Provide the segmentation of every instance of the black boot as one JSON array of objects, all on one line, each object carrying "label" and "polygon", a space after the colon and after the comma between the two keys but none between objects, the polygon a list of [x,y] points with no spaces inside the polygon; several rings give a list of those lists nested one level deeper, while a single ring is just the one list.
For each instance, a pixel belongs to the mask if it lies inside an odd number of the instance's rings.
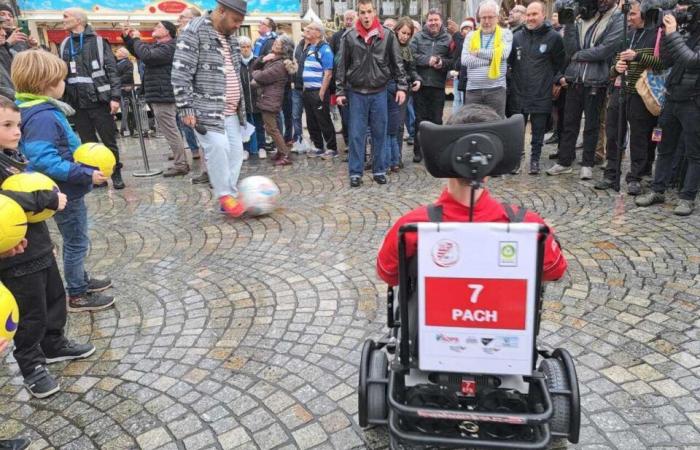
[{"label": "black boot", "polygon": [[114,189],[118,190],[126,188],[122,178],[121,171],[122,165],[121,163],[117,163],[114,169],[114,171],[111,177]]}]

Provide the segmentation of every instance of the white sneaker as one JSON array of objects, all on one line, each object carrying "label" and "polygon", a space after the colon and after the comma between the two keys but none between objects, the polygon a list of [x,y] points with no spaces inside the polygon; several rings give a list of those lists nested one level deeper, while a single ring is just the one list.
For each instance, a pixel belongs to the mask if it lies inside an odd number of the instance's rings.
[{"label": "white sneaker", "polygon": [[585,167],[581,167],[580,175],[580,179],[583,180],[591,180],[592,178],[592,169],[591,167],[587,167],[583,166]]},{"label": "white sneaker", "polygon": [[305,153],[306,149],[305,150],[303,142],[299,141],[298,141],[293,144],[291,151],[297,154],[301,154]]},{"label": "white sneaker", "polygon": [[265,159],[267,158],[267,154],[265,149],[261,148],[260,147],[258,155],[259,159]]},{"label": "white sneaker", "polygon": [[559,164],[555,164],[555,165],[550,168],[551,169],[546,170],[547,175],[556,176],[556,175],[567,174],[572,173],[572,169],[571,167],[563,166]]},{"label": "white sneaker", "polygon": [[249,153],[248,151],[244,151],[243,160],[243,161],[247,161],[249,158]]}]

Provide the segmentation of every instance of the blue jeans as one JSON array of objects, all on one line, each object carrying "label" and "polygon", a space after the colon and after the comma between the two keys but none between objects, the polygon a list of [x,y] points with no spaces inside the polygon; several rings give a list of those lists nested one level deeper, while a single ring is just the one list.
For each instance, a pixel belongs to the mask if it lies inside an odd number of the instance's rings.
[{"label": "blue jeans", "polygon": [[184,126],[181,121],[179,112],[176,116],[177,125],[181,132],[184,136],[188,146],[194,156],[199,153],[199,144],[195,135],[193,128],[188,126]]},{"label": "blue jeans", "polygon": [[[464,104],[464,92],[454,89],[454,98],[452,108],[452,112],[453,116],[457,111],[459,111]],[[457,80],[454,81],[455,85],[457,84]]]},{"label": "blue jeans", "polygon": [[388,135],[386,142],[386,149],[385,154],[388,158],[388,167],[397,167],[401,161],[401,152],[399,144],[399,137],[396,135]]},{"label": "blue jeans", "polygon": [[86,294],[88,286],[88,276],[84,267],[84,263],[89,247],[87,209],[84,197],[68,200],[64,210],[56,212],[54,218],[63,239],[63,260],[66,285],[69,296],[74,296]]},{"label": "blue jeans", "polygon": [[372,94],[362,94],[348,89],[349,110],[349,138],[350,142],[349,161],[349,176],[362,176],[364,168],[365,145],[365,138],[368,124],[371,130],[372,148],[372,169],[373,175],[384,175],[386,171],[387,158],[385,156],[385,143],[388,117],[387,108],[387,93],[386,89],[380,92]]},{"label": "blue jeans", "polygon": [[296,89],[292,89],[292,111],[293,133],[293,142],[301,142],[303,133],[302,120],[302,115],[304,110],[303,105],[303,91]]},{"label": "blue jeans", "polygon": [[405,125],[409,135],[411,138],[415,138],[415,118],[416,120],[415,112],[413,96],[408,96],[408,103],[406,115],[406,121]]},{"label": "blue jeans", "polygon": [[240,122],[237,115],[225,116],[224,122],[225,132],[209,131],[204,135],[196,134],[206,157],[209,178],[213,187],[214,194],[217,199],[225,195],[238,196],[237,184],[243,160],[243,146]]},{"label": "blue jeans", "polygon": [[[253,155],[257,155],[259,150],[257,135],[257,132],[254,132],[250,137],[249,141],[243,144],[245,150],[249,152],[249,154]],[[255,125],[255,121],[253,113],[246,113],[246,121],[252,124]]]},{"label": "blue jeans", "polygon": [[261,113],[251,113],[253,120],[252,122],[255,127],[255,137],[257,144],[258,152],[260,148],[264,148],[266,143],[266,136],[263,122]]}]

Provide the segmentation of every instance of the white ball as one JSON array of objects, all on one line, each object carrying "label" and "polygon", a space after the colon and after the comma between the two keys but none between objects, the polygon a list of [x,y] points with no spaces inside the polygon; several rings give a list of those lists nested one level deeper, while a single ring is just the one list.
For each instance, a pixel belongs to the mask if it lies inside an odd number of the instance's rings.
[{"label": "white ball", "polygon": [[274,211],[280,192],[279,187],[269,178],[262,176],[250,176],[241,181],[239,187],[239,197],[246,209],[247,215],[256,216],[268,214]]}]

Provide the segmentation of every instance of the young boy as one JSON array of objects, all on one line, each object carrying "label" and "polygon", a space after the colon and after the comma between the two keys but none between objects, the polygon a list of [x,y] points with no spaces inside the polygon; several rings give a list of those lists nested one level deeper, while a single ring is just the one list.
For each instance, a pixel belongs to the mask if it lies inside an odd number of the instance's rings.
[{"label": "young boy", "polygon": [[54,216],[55,220],[63,239],[63,254],[64,272],[69,298],[69,311],[89,311],[105,309],[114,303],[114,298],[98,293],[112,285],[110,279],[100,280],[89,278],[85,270],[84,263],[89,244],[87,229],[87,209],[84,198],[93,186],[105,182],[107,178],[99,171],[75,163],[72,155],[81,142],[69,126],[66,116],[74,113],[73,109],[58,100],[64,93],[67,68],[63,61],[49,52],[30,50],[17,55],[12,63],[12,79],[16,89],[16,97],[21,113],[23,138],[20,142],[20,151],[30,160],[29,169],[45,174],[55,181],[68,198],[66,208]]},{"label": "young boy", "polygon": [[[470,198],[471,190],[470,183],[461,178],[448,178],[446,188],[434,204],[443,209],[443,222],[465,222],[469,220],[470,207],[474,208],[473,217],[475,222],[509,222],[508,216],[503,205],[491,196],[487,188],[482,188],[475,192],[475,205],[471,205]],[[377,261],[377,275],[391,286],[398,286],[399,279],[398,230],[405,224],[429,221],[427,206],[422,206],[402,216],[393,226],[387,234],[379,251]],[[560,279],[567,269],[567,263],[565,258],[551,228],[546,241],[543,265],[543,281],[552,281]],[[500,116],[491,107],[480,105],[473,105],[469,108],[463,108],[451,116],[445,125],[451,125],[501,121]],[[406,237],[406,257],[415,255],[417,248],[417,233],[408,233]],[[536,213],[529,211],[524,216],[523,222],[545,224],[544,220]]]},{"label": "young boy", "polygon": [[[23,376],[25,386],[34,397],[43,398],[56,393],[60,388],[45,366],[49,363],[87,357],[96,351],[92,344],[78,344],[67,339],[64,334],[67,312],[64,286],[58,269],[48,228],[45,222],[28,223],[25,243],[0,257],[0,280],[14,296],[18,305],[21,319],[14,338],[15,346],[14,355]],[[21,157],[15,150],[20,139],[20,111],[12,101],[0,96],[0,151],[18,161]],[[66,207],[66,194],[52,191],[40,191],[26,193],[2,190],[0,194],[14,199],[25,211],[38,212],[47,208],[59,211]],[[17,170],[5,164],[0,164],[0,184]]]}]

